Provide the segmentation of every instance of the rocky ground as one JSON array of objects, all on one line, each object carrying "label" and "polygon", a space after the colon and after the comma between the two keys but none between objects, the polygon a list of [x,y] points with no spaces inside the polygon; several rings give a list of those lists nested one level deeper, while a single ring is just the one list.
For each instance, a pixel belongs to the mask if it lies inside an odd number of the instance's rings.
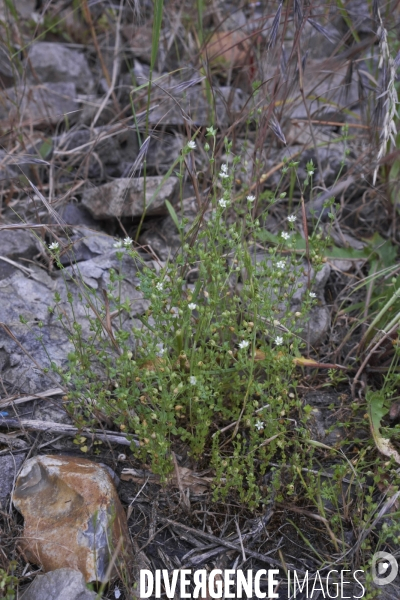
[{"label": "rocky ground", "polygon": [[[298,160],[298,179],[305,180],[308,162],[315,164],[314,198],[305,198],[302,227],[319,219],[326,235],[331,222],[324,201],[335,198],[332,235],[334,245],[313,285],[319,303],[312,310],[307,330],[308,354],[314,368],[303,365],[303,378],[298,388],[302,401],[311,407],[309,426],[313,439],[327,448],[341,447],[353,463],[370,433],[365,423],[356,430],[342,427],[367,385],[379,386],[393,356],[393,344],[382,344],[359,373],[365,349],[358,347],[367,328],[357,310],[371,302],[372,289],[361,285],[367,275],[395,265],[400,239],[395,181],[396,150],[382,159],[377,184],[372,184],[379,148],[374,122],[382,127],[381,89],[385,75],[374,79],[380,62],[379,23],[368,1],[350,0],[343,11],[339,3],[213,2],[203,6],[204,38],[196,28],[197,8],[190,3],[166,2],[152,86],[148,86],[154,14],[152,4],[48,2],[17,0],[0,3],[0,370],[0,569],[0,586],[13,571],[18,579],[15,598],[94,598],[81,581],[66,584],[71,572],[54,573],[46,583],[37,576],[41,571],[16,550],[24,522],[10,499],[16,476],[25,461],[40,454],[64,455],[101,462],[114,470],[120,500],[126,509],[137,574],[139,569],[220,568],[286,568],[314,572],[318,564],[309,547],[317,547],[328,564],[363,565],[360,548],[367,536],[372,545],[379,537],[383,522],[396,520],[397,503],[387,504],[388,483],[378,485],[373,493],[381,513],[359,533],[352,519],[355,481],[344,477],[340,500],[344,545],[335,564],[321,523],[327,522],[300,499],[277,499],[253,512],[233,498],[227,503],[212,502],[212,473],[190,470],[177,448],[176,476],[165,488],[148,467],[133,457],[126,434],[110,422],[100,422],[97,429],[86,429],[65,410],[67,388],[50,368],[52,363],[63,369],[73,348],[70,335],[52,310],[55,294],[66,321],[80,325],[83,338],[91,335],[86,306],[82,301],[82,286],[100,300],[110,281],[111,273],[120,269],[116,239],[133,238],[144,265],[158,272],[180,247],[180,237],[165,201],[182,210],[189,230],[199,212],[198,199],[206,196],[209,183],[206,156],[201,149],[207,126],[218,129],[217,160],[225,162],[223,137],[233,140],[233,152],[242,158],[237,190],[253,185],[258,194],[276,189],[285,159]],[[137,324],[149,305],[138,286],[138,265],[125,255],[122,297],[131,307],[122,318],[126,330]],[[277,235],[291,208],[287,199],[275,205],[262,224],[268,234]],[[396,1],[380,6],[395,56],[400,12]],[[188,161],[188,174],[181,181],[173,165],[195,132],[199,146]],[[100,594],[108,598],[141,597],[129,582],[117,578]],[[292,299],[291,312],[302,303],[307,284],[300,277],[298,293]],[[285,185],[296,207],[301,202],[295,180]],[[323,450],[320,458],[326,480],[335,476],[332,461],[324,461]],[[400,597],[396,581],[382,591],[384,598]],[[60,267],[48,247],[55,242],[61,247]],[[347,586],[341,598],[359,598],[356,587]],[[396,537],[385,546],[394,555],[400,553]],[[285,583],[281,583],[279,598],[291,597]],[[323,498],[325,514],[329,514],[331,499]],[[257,129],[249,117],[262,114]],[[256,79],[265,82],[257,93],[253,92]],[[61,590],[69,586],[76,591],[62,597]],[[178,206],[180,185],[183,190],[183,207]],[[37,588],[22,595],[32,580]],[[271,474],[265,474],[264,486],[270,486]],[[372,485],[373,472],[363,485]]]}]

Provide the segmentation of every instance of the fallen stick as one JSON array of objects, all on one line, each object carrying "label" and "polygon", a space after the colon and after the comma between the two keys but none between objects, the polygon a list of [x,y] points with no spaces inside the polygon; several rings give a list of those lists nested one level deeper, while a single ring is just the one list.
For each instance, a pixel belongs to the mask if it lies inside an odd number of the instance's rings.
[{"label": "fallen stick", "polygon": [[[126,435],[122,433],[112,432],[100,429],[91,430],[88,428],[79,429],[71,425],[48,421],[41,421],[35,420],[0,417],[0,428],[7,429],[11,428],[26,429],[32,431],[39,431],[74,437],[78,434],[100,440],[127,446],[130,446],[131,441],[127,439]],[[139,444],[138,440],[132,439],[133,443],[138,446]]]},{"label": "fallen stick", "polygon": [[34,400],[38,400],[56,395],[64,395],[66,391],[61,388],[53,388],[42,392],[38,392],[37,394],[18,397],[18,398],[13,397],[7,398],[3,400],[0,400],[0,408],[6,407],[23,403]]},{"label": "fallen stick", "polygon": [[[188,526],[173,520],[161,517],[157,517],[159,521],[168,525],[179,528],[193,536],[197,536],[207,540],[208,541],[233,550],[242,555],[242,549],[240,545],[228,541],[217,537],[213,535],[200,530],[194,529]],[[246,556],[254,558],[261,562],[282,567],[282,562],[266,555],[269,553],[264,554],[245,548]],[[304,573],[304,570],[297,569],[297,572]],[[291,565],[286,565],[293,569],[295,568]]]}]

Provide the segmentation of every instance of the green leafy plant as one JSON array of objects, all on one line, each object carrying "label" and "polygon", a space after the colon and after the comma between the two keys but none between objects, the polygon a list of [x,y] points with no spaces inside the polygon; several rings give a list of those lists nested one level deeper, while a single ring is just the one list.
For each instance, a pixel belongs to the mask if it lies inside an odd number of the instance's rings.
[{"label": "green leafy plant", "polygon": [[[233,202],[235,173],[241,156],[233,156],[230,142],[225,140],[226,161],[217,171],[214,156],[216,130],[209,128],[205,151],[209,153],[213,174],[213,186],[203,210],[191,225],[168,203],[168,210],[183,242],[179,254],[158,271],[148,268],[129,238],[115,243],[120,269],[111,272],[106,305],[99,306],[98,299],[88,300],[88,317],[94,335],[84,340],[81,326],[74,322],[68,332],[76,350],[69,355],[69,369],[61,374],[69,390],[71,413],[79,424],[98,411],[134,438],[131,449],[145,462],[150,460],[153,471],[165,477],[172,467],[171,450],[183,443],[193,459],[215,468],[215,495],[223,497],[234,489],[243,501],[251,503],[260,499],[259,480],[273,456],[285,454],[292,443],[292,412],[297,409],[295,362],[305,344],[301,336],[315,297],[299,278],[308,269],[302,255],[294,252],[294,215],[289,217],[284,229],[271,245],[261,246],[262,231],[259,219],[253,216],[254,195],[248,194],[244,203]],[[140,317],[141,326],[129,331],[116,326],[111,336],[103,336],[108,311],[129,312],[129,306],[121,297],[124,262],[129,257],[136,266],[140,289],[147,304],[147,311]],[[310,242],[315,270],[322,264],[318,247],[322,242],[316,231]],[[295,314],[290,313],[291,299],[300,286],[303,290],[303,307]],[[282,194],[278,190],[265,201],[264,216]],[[193,139],[182,151],[181,161],[197,147]],[[61,269],[57,244],[52,244],[50,251]],[[57,296],[55,312],[67,329]],[[296,169],[296,163],[289,163],[283,170]],[[81,418],[76,413],[76,403],[82,407]],[[311,162],[307,167],[310,179],[313,170]],[[90,306],[98,306],[91,316]],[[77,442],[87,449],[78,435]]]},{"label": "green leafy plant", "polygon": [[14,600],[16,597],[17,588],[18,584],[18,578],[13,574],[17,566],[16,561],[11,561],[7,570],[0,568],[0,596],[6,600]]}]

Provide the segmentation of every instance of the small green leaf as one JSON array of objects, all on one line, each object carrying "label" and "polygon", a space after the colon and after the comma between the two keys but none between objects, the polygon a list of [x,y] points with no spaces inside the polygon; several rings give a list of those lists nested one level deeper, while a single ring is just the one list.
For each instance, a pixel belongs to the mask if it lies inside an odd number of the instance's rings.
[{"label": "small green leaf", "polygon": [[181,228],[178,218],[178,217],[175,210],[171,204],[167,199],[165,202],[169,213],[172,219],[178,230],[179,232]]}]

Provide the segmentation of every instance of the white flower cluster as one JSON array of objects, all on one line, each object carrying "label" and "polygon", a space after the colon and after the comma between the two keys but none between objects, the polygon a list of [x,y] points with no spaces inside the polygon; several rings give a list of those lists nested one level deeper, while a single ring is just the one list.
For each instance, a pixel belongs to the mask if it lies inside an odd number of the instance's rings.
[{"label": "white flower cluster", "polygon": [[221,169],[219,175],[219,176],[221,179],[225,179],[229,177],[228,170],[228,166],[227,164],[223,164],[221,165]]},{"label": "white flower cluster", "polygon": [[130,237],[127,237],[123,240],[119,240],[113,244],[113,247],[117,249],[124,248],[122,247],[128,248],[130,247],[133,241]]}]

